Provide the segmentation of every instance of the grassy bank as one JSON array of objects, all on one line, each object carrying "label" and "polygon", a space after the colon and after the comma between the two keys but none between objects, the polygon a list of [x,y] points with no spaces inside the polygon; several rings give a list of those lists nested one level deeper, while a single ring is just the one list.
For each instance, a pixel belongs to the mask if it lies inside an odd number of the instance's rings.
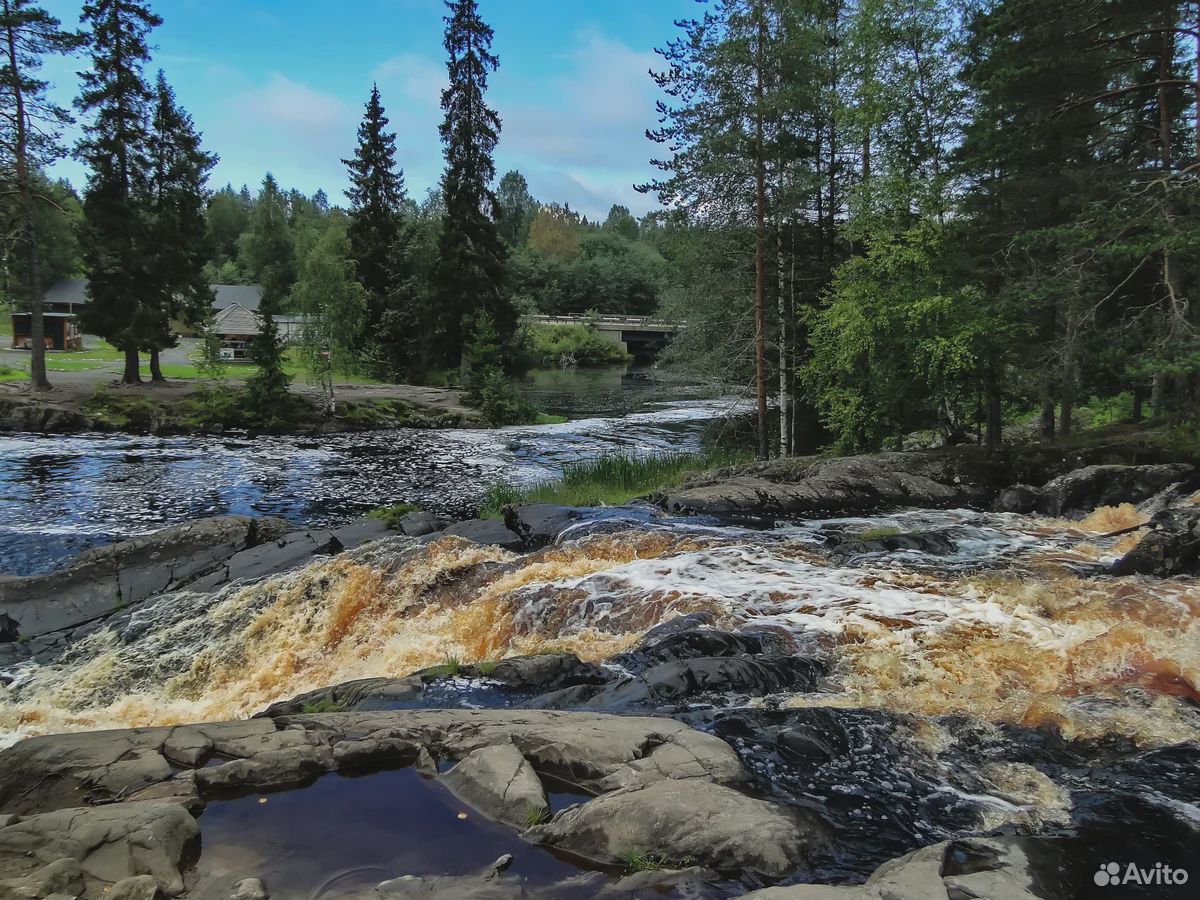
[{"label": "grassy bank", "polygon": [[535,364],[550,367],[557,366],[564,357],[570,357],[579,367],[601,367],[627,364],[632,359],[621,345],[605,339],[595,331],[582,325],[555,324],[551,325],[535,325],[529,328],[530,352]]},{"label": "grassy bank", "polygon": [[479,511],[480,516],[486,518],[501,518],[504,505],[544,502],[568,506],[620,505],[634,498],[677,486],[690,474],[721,467],[746,463],[752,459],[751,454],[738,451],[712,450],[699,453],[667,454],[638,457],[623,455],[605,455],[596,459],[569,464],[564,469],[562,479],[544,482],[520,488],[505,484],[493,485]]}]

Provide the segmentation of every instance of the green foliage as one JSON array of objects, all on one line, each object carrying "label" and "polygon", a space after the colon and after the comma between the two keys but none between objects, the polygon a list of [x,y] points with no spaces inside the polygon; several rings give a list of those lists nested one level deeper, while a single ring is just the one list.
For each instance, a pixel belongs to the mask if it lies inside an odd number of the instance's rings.
[{"label": "green foliage", "polygon": [[607,340],[585,326],[560,324],[556,325],[534,325],[528,329],[531,355],[534,361],[543,366],[551,367],[559,364],[567,358],[580,367],[597,367],[623,365],[628,363],[631,357],[620,345]]},{"label": "green foliage", "polygon": [[478,408],[487,422],[493,426],[524,424],[538,424],[541,414],[522,395],[512,380],[496,367],[485,371],[483,375],[473,379],[468,402],[473,402]]},{"label": "green foliage", "polygon": [[370,511],[367,515],[372,518],[382,521],[389,530],[399,530],[401,519],[408,514],[421,511],[421,507],[414,504],[403,503],[379,507]]},{"label": "green foliage", "polygon": [[301,707],[301,713],[306,714],[317,714],[339,712],[345,711],[347,707],[340,703],[336,702],[329,698],[324,698],[318,701],[303,704]]},{"label": "green foliage", "polygon": [[551,815],[548,807],[530,807],[527,810],[524,820],[524,827],[528,829],[549,821]]},{"label": "green foliage", "polygon": [[300,267],[298,280],[292,290],[292,304],[304,317],[303,339],[300,348],[300,356],[309,373],[324,384],[331,384],[333,373],[353,373],[358,367],[357,351],[368,312],[368,292],[354,277],[354,264],[350,257],[350,243],[345,229],[338,224],[327,229],[305,256]]},{"label": "green foliage", "polygon": [[243,254],[263,289],[258,312],[262,327],[251,344],[250,355],[257,368],[256,374],[247,381],[246,400],[251,416],[264,427],[273,427],[287,422],[281,412],[289,407],[288,385],[291,379],[284,370],[284,348],[274,317],[279,312],[295,278],[294,245],[282,197],[274,178],[268,173],[253,212],[251,230],[244,238]]},{"label": "green foliage", "polygon": [[477,513],[482,518],[500,518],[504,506],[544,502],[570,506],[592,506],[619,505],[636,497],[664,490],[679,485],[688,474],[748,462],[750,458],[747,453],[714,449],[699,453],[689,453],[635,456],[613,454],[566,465],[561,479],[520,487],[504,483],[493,485]]},{"label": "green foliage", "polygon": [[490,677],[494,672],[498,664],[498,661],[493,660],[489,661],[484,661],[477,664],[476,669],[480,676],[485,677]]},{"label": "green foliage", "polygon": [[872,541],[899,535],[901,532],[899,528],[891,526],[881,526],[862,531],[853,535],[855,539],[863,541]]},{"label": "green foliage", "polygon": [[625,867],[626,874],[634,874],[639,872],[656,871],[672,867],[670,860],[663,855],[639,851],[624,851],[616,855]]}]

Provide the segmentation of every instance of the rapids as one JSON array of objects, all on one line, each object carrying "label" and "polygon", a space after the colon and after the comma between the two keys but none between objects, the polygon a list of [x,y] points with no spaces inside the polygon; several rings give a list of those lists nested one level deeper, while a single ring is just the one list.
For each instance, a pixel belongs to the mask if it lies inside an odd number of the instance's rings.
[{"label": "rapids", "polygon": [[[1096,521],[1107,527],[1118,510],[1080,524],[966,511],[911,511],[881,517],[784,524],[765,531],[686,521],[661,522],[632,510],[627,523],[614,516],[564,535],[556,546],[524,556],[448,538],[420,548],[401,536],[258,583],[230,585],[213,594],[183,591],[134,605],[54,655],[12,666],[0,695],[0,728],[10,741],[20,735],[65,730],[238,718],[298,693],[357,678],[399,675],[449,659],[472,662],[549,649],[571,650],[586,660],[602,661],[632,646],[647,629],[684,613],[709,612],[720,627],[770,629],[795,642],[796,652],[832,653],[835,672],[820,691],[754,701],[766,707],[867,707],[931,717],[962,713],[995,723],[1057,726],[1067,739],[1117,735],[1149,748],[1200,736],[1200,587],[1193,578],[1158,580],[1098,576],[1097,564],[1114,556],[1114,541],[1087,531]],[[828,535],[881,527],[947,534],[955,547],[949,554],[867,554],[835,563],[824,548]]]}]

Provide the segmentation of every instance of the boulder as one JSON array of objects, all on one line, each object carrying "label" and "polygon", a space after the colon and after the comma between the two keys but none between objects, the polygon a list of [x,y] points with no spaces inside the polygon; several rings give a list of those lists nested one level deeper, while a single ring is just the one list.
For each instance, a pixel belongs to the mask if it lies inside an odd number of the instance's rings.
[{"label": "boulder", "polygon": [[863,885],[841,886],[806,884],[766,888],[743,895],[742,900],[968,900],[975,897],[984,900],[1043,900],[1044,894],[1037,892],[1031,863],[1023,848],[1022,838],[971,838],[944,842],[922,848],[880,866]]},{"label": "boulder", "polygon": [[457,797],[492,819],[518,827],[524,827],[547,812],[549,806],[543,786],[533,768],[517,748],[511,744],[502,744],[473,750],[440,778]]},{"label": "boulder", "polygon": [[1130,503],[1137,504],[1147,500],[1176,483],[1187,479],[1195,470],[1193,466],[1186,464],[1160,464],[1156,465],[1091,465],[1054,478],[1037,491],[1036,511],[1049,516],[1067,518],[1083,518],[1099,507]]},{"label": "boulder", "polygon": [[977,446],[947,449],[880,453],[804,462],[784,460],[754,465],[736,474],[696,480],[668,492],[662,502],[668,512],[753,517],[768,515],[815,517],[866,512],[899,507],[947,508],[958,507],[986,507],[1009,481],[1006,467]]},{"label": "boulder", "polygon": [[397,527],[405,535],[411,537],[422,537],[440,531],[452,523],[450,521],[432,513],[424,511],[415,511],[406,514],[398,520]]},{"label": "boulder", "polygon": [[1001,491],[992,506],[993,511],[1009,513],[1026,514],[1032,513],[1037,510],[1041,497],[1039,489],[1033,486],[1024,484],[1016,484]]},{"label": "boulder", "polygon": [[689,861],[721,871],[756,873],[777,879],[803,867],[811,852],[827,844],[826,828],[817,818],[798,809],[751,798],[723,785],[694,781],[683,783],[666,780],[634,789],[613,792],[558,813],[550,822],[529,829],[524,835],[535,842],[566,851],[601,864],[614,864],[631,854],[646,855],[669,862]]},{"label": "boulder", "polygon": [[232,900],[269,900],[269,894],[264,884],[260,879],[251,877],[242,879],[236,883],[230,896]]},{"label": "boulder", "polygon": [[135,601],[169,590],[178,589],[219,568],[222,563],[240,552],[277,539],[294,526],[279,519],[238,516],[218,516],[170,527],[146,535],[84,552],[65,569],[40,576],[0,576],[0,612],[18,622],[21,637],[34,637],[87,623]]},{"label": "boulder", "polygon": [[579,509],[546,503],[539,503],[520,506],[507,506],[504,510],[504,525],[511,531],[519,536],[527,550],[534,550],[555,543],[560,535],[581,518],[582,513]]},{"label": "boulder", "polygon": [[486,676],[516,690],[539,692],[585,684],[602,684],[608,681],[603,669],[595,664],[582,662],[575,654],[561,653],[543,653],[531,655],[501,659]]},{"label": "boulder", "polygon": [[1163,511],[1155,515],[1149,524],[1151,531],[1131,550],[1113,564],[1112,573],[1119,576],[1139,574],[1163,577],[1200,573],[1200,507],[1187,507]]},{"label": "boulder", "polygon": [[159,886],[157,880],[151,875],[139,875],[125,878],[115,883],[104,893],[104,900],[154,900],[158,895]]},{"label": "boulder", "polygon": [[186,846],[200,834],[196,821],[182,806],[173,803],[125,802],[96,807],[65,809],[22,818],[0,830],[0,873],[36,860],[44,864],[67,859],[77,863],[90,892],[98,894],[107,886],[138,875],[152,875],[160,891],[170,896],[178,896],[184,888],[180,867]]},{"label": "boulder", "polygon": [[[77,861],[71,858],[62,858],[39,868],[24,876],[0,880],[0,896],[22,898],[45,898],[53,896],[63,896],[74,897],[85,890],[84,874]],[[0,871],[5,870],[7,861],[0,861]],[[156,894],[158,886],[156,881],[150,879]],[[149,897],[153,900],[153,892]]]},{"label": "boulder", "polygon": [[866,554],[901,552],[913,552],[934,556],[942,556],[954,553],[957,548],[953,540],[947,533],[940,531],[902,533],[865,537],[853,534],[833,535],[826,541],[826,546],[830,548],[832,557],[836,560],[846,560]]},{"label": "boulder", "polygon": [[700,697],[721,694],[760,696],[786,691],[793,692],[814,690],[819,676],[827,671],[826,663],[795,656],[757,657],[745,655],[734,657],[704,657],[670,661],[652,667],[641,674],[601,687],[584,686],[550,693],[534,701],[538,708],[558,708],[577,706],[608,710],[621,710],[675,703]]},{"label": "boulder", "polygon": [[0,643],[16,643],[20,638],[19,624],[17,621],[6,614],[0,612]]},{"label": "boulder", "polygon": [[515,552],[525,551],[525,544],[521,537],[510,530],[500,521],[485,519],[476,519],[456,523],[445,529],[441,534],[459,537],[478,544],[493,545]]}]

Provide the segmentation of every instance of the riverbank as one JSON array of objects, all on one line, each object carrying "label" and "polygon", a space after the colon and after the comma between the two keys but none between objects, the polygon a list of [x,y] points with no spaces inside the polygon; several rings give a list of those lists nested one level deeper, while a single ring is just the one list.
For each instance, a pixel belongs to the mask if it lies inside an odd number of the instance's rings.
[{"label": "riverbank", "polygon": [[[241,382],[217,383],[182,379],[128,386],[113,381],[97,385],[94,378],[63,378],[61,372],[51,392],[33,394],[25,383],[0,383],[0,431],[69,434],[91,431],[165,435],[180,434],[221,434],[231,431],[263,431],[245,417]],[[326,415],[325,398],[318,387],[294,382],[289,390],[293,405],[285,417],[288,424],[269,429],[269,433],[324,434],[395,428],[456,428],[487,427],[477,410],[465,405],[458,391],[410,385],[353,384],[336,387],[335,413]]]},{"label": "riverbank", "polygon": [[[51,618],[11,614],[0,726],[27,736],[0,759],[0,879],[65,880],[92,897],[125,877],[172,895],[221,896],[252,880],[273,898],[321,896],[322,884],[344,897],[582,897],[722,900],[771,883],[784,900],[886,897],[899,877],[912,897],[1084,898],[1100,861],[1188,866],[1198,833],[1178,811],[1200,802],[1197,521],[1192,469],[1178,462],[1073,466],[1048,449],[1024,486],[960,449],[809,462],[791,475],[756,464],[694,479],[711,496],[745,497],[747,477],[795,499],[829,487],[877,502],[808,516],[687,515],[644,504],[601,510],[541,506],[506,508],[503,521],[446,522],[416,513],[402,532],[286,530],[281,523],[223,522],[92,555],[87,571],[38,579],[48,592],[102,585],[112,593],[108,614],[64,597]],[[1185,568],[1125,575],[1121,565],[1141,547],[1145,561],[1181,560]],[[28,580],[11,588],[26,604],[38,602]],[[103,826],[103,847],[74,840]],[[336,841],[318,823],[339,817]]]}]

